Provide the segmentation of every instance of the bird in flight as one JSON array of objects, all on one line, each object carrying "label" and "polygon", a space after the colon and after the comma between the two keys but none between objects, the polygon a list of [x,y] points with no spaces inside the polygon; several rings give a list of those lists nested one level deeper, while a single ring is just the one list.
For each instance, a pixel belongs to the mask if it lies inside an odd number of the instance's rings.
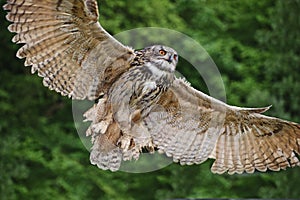
[{"label": "bird in flight", "polygon": [[43,84],[50,89],[70,98],[81,100],[86,99],[95,101],[95,105],[84,114],[86,120],[92,122],[85,133],[90,136],[93,144],[90,155],[91,163],[105,170],[118,171],[123,160],[138,159],[143,150],[163,153],[182,165],[200,164],[209,158],[215,160],[211,168],[213,173],[252,173],[256,170],[263,172],[269,170],[277,171],[291,167],[300,166],[299,158],[300,148],[300,124],[262,115],[270,107],[260,108],[245,108],[228,105],[201,92],[191,87],[189,83],[182,79],[176,78],[174,74],[179,56],[176,51],[169,47],[161,45],[153,45],[140,50],[135,50],[122,44],[105,31],[98,21],[99,14],[96,0],[8,0],[3,9],[8,11],[6,18],[13,23],[8,26],[9,31],[16,33],[11,41],[23,44],[17,53],[17,58],[25,58],[25,66],[31,66],[31,71],[43,78]]}]

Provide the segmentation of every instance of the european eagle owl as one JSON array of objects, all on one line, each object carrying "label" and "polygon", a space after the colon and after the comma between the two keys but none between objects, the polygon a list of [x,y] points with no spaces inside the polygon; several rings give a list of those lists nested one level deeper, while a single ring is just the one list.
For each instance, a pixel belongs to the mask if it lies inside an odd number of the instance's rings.
[{"label": "european eagle owl", "polygon": [[149,152],[160,151],[182,165],[199,164],[210,158],[215,159],[211,170],[215,173],[252,173],[256,170],[262,171],[271,170],[277,171],[289,167],[300,166],[299,158],[300,148],[300,124],[262,115],[269,108],[243,108],[228,105],[201,92],[194,89],[186,81],[175,77],[174,73],[179,56],[172,48],[160,45],[156,45],[137,50],[125,46],[116,40],[103,29],[98,21],[98,8],[96,0],[8,0],[3,9],[8,10],[7,19],[13,23],[7,28],[16,34],[13,38],[13,42],[25,44],[17,51],[17,57],[26,58],[24,66],[31,66],[32,73],[36,72],[39,76],[43,77],[43,84],[50,89],[74,99],[82,99],[97,100],[96,104],[85,113],[86,120],[92,121],[86,133],[91,136],[93,145],[90,156],[91,163],[96,165],[100,168],[115,171],[119,169],[122,160],[138,159],[142,150],[146,148]]}]

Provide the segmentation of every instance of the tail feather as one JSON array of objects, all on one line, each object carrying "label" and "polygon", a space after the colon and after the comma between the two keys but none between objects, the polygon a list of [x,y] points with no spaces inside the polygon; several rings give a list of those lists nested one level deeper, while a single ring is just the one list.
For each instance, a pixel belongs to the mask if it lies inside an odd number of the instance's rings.
[{"label": "tail feather", "polygon": [[122,152],[120,148],[113,144],[111,142],[106,136],[107,135],[100,134],[95,141],[90,154],[90,160],[91,164],[96,165],[101,169],[106,170],[117,171],[120,167],[122,159]]},{"label": "tail feather", "polygon": [[91,149],[90,158],[90,162],[95,165],[104,170],[117,171],[120,167],[123,157],[123,153],[121,149],[117,144],[121,136],[121,131],[118,124],[114,120],[112,116],[111,110],[109,108],[106,104],[106,98],[104,98],[99,100],[98,104],[94,106],[83,115],[87,119],[84,121],[92,121],[92,122],[86,133],[87,135],[92,137],[92,141],[93,145]]}]

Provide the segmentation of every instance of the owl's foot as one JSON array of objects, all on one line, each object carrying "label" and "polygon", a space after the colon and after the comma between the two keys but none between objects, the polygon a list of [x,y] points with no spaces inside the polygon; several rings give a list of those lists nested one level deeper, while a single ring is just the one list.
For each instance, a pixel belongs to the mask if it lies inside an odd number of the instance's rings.
[{"label": "owl's foot", "polygon": [[121,148],[123,152],[125,152],[133,148],[135,145],[134,141],[132,137],[128,135],[122,135],[119,139],[117,143],[117,145]]},{"label": "owl's foot", "polygon": [[129,135],[122,135],[119,139],[117,144],[122,151],[123,155],[123,160],[132,160],[132,158],[136,160],[138,159],[141,152],[143,152],[143,149],[150,153],[154,153],[155,152],[155,148],[152,142],[152,139],[150,138],[135,138]]},{"label": "owl's foot", "polygon": [[153,144],[152,140],[149,139],[149,140],[146,145],[146,146],[143,147],[146,151],[150,153],[154,153],[155,151],[155,146]]},{"label": "owl's foot", "polygon": [[124,161],[128,160],[132,160],[132,158],[136,160],[140,157],[139,156],[140,152],[135,144],[133,137],[128,135],[122,135],[119,139],[117,144],[121,150],[123,155],[123,159]]}]

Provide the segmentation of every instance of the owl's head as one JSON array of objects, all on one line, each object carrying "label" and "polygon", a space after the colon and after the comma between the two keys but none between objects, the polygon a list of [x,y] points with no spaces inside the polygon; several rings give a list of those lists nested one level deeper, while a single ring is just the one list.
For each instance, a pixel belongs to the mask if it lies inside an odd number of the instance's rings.
[{"label": "owl's head", "polygon": [[154,46],[147,47],[143,50],[145,59],[151,64],[155,66],[159,69],[165,71],[173,73],[175,70],[176,66],[178,62],[178,56],[177,52],[173,49],[169,47],[160,45],[152,45]]}]

